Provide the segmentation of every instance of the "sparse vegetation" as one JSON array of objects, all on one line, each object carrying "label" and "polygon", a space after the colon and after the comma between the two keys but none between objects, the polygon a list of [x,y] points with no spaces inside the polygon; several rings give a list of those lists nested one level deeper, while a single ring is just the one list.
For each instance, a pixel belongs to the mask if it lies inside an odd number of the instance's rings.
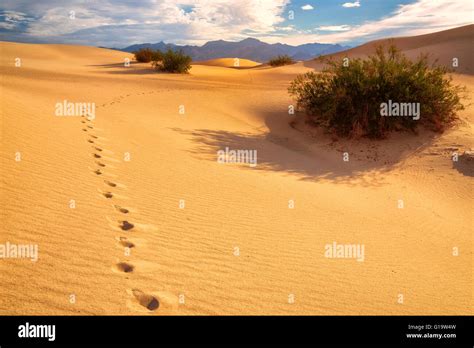
[{"label": "sparse vegetation", "polygon": [[154,68],[159,71],[174,73],[188,73],[191,68],[191,62],[192,60],[190,56],[186,55],[181,51],[174,51],[170,49],[167,52],[163,53],[160,52],[156,54],[152,63]]},{"label": "sparse vegetation", "polygon": [[294,62],[292,58],[290,56],[286,55],[280,55],[276,57],[271,59],[268,63],[271,66],[275,67],[293,64]]},{"label": "sparse vegetation", "polygon": [[174,51],[170,49],[164,53],[159,50],[153,50],[149,48],[143,48],[133,53],[135,54],[135,59],[139,62],[144,62],[146,63],[151,62],[153,67],[158,71],[174,73],[187,73],[191,67],[191,57],[184,54],[180,51]]},{"label": "sparse vegetation", "polygon": [[[313,123],[341,136],[365,136],[373,138],[385,138],[389,132],[397,130],[414,130],[421,123],[436,131],[442,131],[455,120],[457,111],[462,110],[461,93],[464,89],[452,84],[452,79],[446,75],[448,71],[445,67],[434,67],[429,65],[427,55],[421,56],[415,61],[410,61],[394,45],[387,48],[379,46],[374,55],[365,60],[355,59],[344,61],[325,60],[327,67],[322,73],[311,72],[297,77],[289,88],[289,93],[296,99],[298,106],[303,108]],[[401,103],[419,103],[420,115],[418,121],[412,117],[381,117],[381,105],[390,101]]]},{"label": "sparse vegetation", "polygon": [[147,63],[152,61],[155,53],[157,52],[149,48],[142,48],[137,51],[133,52],[135,56],[136,61],[139,62]]}]

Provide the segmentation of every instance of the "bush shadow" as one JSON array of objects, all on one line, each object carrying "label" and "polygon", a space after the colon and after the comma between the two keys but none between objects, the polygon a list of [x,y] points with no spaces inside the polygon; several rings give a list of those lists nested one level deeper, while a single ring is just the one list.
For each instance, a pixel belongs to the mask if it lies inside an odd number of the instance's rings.
[{"label": "bush shadow", "polygon": [[[359,148],[367,147],[367,151],[370,152],[371,140],[363,140],[356,145],[354,140],[340,140],[335,146],[328,134],[315,141],[298,131],[291,128],[288,122],[282,122],[289,115],[281,112],[261,112],[269,132],[261,133],[252,133],[232,132],[224,130],[202,129],[186,130],[178,128],[171,129],[188,137],[197,146],[190,152],[197,158],[213,161],[217,161],[217,151],[227,148],[237,150],[257,150],[257,164],[254,168],[249,165],[239,165],[244,170],[250,170],[279,172],[285,175],[295,176],[300,180],[317,182],[328,181],[360,186],[380,186],[387,184],[385,180],[385,174],[393,170],[409,157],[431,145],[436,138],[434,134],[429,134],[420,139],[415,135],[411,135],[412,143],[402,148],[396,149],[389,149],[391,153],[390,163],[382,159],[376,160],[354,160],[344,161],[342,148],[346,150],[353,159],[354,147]],[[383,141],[377,141],[379,147],[384,147]]]},{"label": "bush shadow", "polygon": [[93,65],[87,65],[87,67],[93,67],[106,69],[105,71],[101,71],[107,74],[130,75],[142,75],[155,74],[157,73],[150,64],[148,67],[143,65],[145,63],[131,62],[129,67],[125,66],[124,63],[101,64]]}]

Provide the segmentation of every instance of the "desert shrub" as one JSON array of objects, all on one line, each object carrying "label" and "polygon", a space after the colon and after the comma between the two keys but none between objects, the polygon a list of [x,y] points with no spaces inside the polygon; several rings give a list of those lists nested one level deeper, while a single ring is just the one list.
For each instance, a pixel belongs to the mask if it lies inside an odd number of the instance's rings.
[{"label": "desert shrub", "polygon": [[268,63],[269,65],[274,67],[292,64],[294,63],[293,59],[290,56],[286,55],[279,55],[276,57],[271,59]]},{"label": "desert shrub", "polygon": [[135,58],[137,62],[142,62],[147,63],[152,61],[155,51],[149,48],[142,48],[137,51],[134,52]]},{"label": "desert shrub", "polygon": [[162,61],[163,59],[163,53],[159,50],[155,50],[154,52],[153,50],[151,57],[151,61],[154,62]]},{"label": "desert shrub", "polygon": [[153,63],[154,68],[160,71],[174,73],[188,73],[191,67],[191,62],[192,60],[190,56],[186,55],[181,51],[174,51],[170,49],[164,53],[160,55],[161,60],[154,60]]},{"label": "desert shrub", "polygon": [[[337,61],[325,59],[327,66],[320,74],[312,72],[297,76],[289,88],[289,92],[296,100],[298,106],[303,108],[313,123],[341,136],[365,136],[373,138],[384,138],[391,130],[415,130],[419,124],[423,124],[437,131],[442,131],[455,120],[457,111],[464,108],[461,102],[463,88],[453,85],[446,68],[429,66],[427,55],[423,55],[413,62],[408,59],[393,45],[387,48],[381,46],[377,48],[376,53],[365,60],[359,59]],[[382,105],[392,103],[419,103],[419,118],[403,116],[382,116]]]}]

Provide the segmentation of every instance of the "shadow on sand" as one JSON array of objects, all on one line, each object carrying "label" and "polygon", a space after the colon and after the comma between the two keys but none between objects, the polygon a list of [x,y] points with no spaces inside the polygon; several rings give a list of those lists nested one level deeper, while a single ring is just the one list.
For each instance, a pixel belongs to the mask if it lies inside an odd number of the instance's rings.
[{"label": "shadow on sand", "polygon": [[[282,125],[281,118],[289,116],[280,112],[265,115],[265,122],[270,131],[266,133],[257,134],[253,133],[238,133],[222,130],[201,129],[191,130],[185,130],[178,128],[172,128],[172,130],[189,137],[196,146],[191,152],[196,158],[213,161],[217,161],[217,151],[227,148],[237,150],[257,150],[257,166],[239,166],[244,170],[270,171],[297,176],[299,180],[310,181],[329,181],[361,186],[381,186],[386,184],[385,175],[401,164],[404,160],[431,145],[435,139],[434,135],[430,137],[421,145],[415,141],[408,152],[404,149],[391,149],[391,163],[386,165],[383,161],[361,160],[343,161],[343,153],[335,149],[318,145],[314,146],[306,139],[302,141],[295,140],[295,135],[304,138],[305,136],[298,131],[294,130],[287,124],[285,132],[281,132]],[[352,142],[348,140],[339,144],[350,153]],[[325,143],[330,143],[331,139],[326,135]],[[280,122],[275,122],[275,118],[280,118]],[[414,140],[418,136],[410,135]]]},{"label": "shadow on sand", "polygon": [[106,69],[104,72],[108,74],[119,74],[134,75],[138,75],[157,74],[157,71],[152,68],[151,64],[147,66],[143,64],[145,63],[130,62],[130,66],[126,67],[124,63],[103,64],[93,65],[86,65],[89,67],[94,67]]},{"label": "shadow on sand", "polygon": [[474,159],[471,155],[469,157],[465,154],[459,157],[458,161],[453,161],[453,169],[456,169],[457,171],[465,176],[474,177]]}]

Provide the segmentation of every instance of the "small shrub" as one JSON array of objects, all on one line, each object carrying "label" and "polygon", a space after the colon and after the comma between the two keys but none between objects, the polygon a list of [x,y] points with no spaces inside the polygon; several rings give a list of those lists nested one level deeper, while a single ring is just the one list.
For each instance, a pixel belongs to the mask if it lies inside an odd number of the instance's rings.
[{"label": "small shrub", "polygon": [[[399,130],[415,130],[418,124],[423,124],[437,131],[442,131],[455,120],[457,111],[462,110],[461,95],[464,88],[452,85],[452,78],[446,76],[448,70],[443,67],[429,67],[427,55],[423,55],[413,62],[406,58],[393,44],[386,49],[382,46],[378,47],[374,55],[365,60],[351,59],[348,65],[342,61],[324,60],[328,66],[319,74],[312,72],[298,76],[290,85],[289,92],[296,100],[299,107],[303,108],[312,122],[327,129],[331,132],[341,136],[365,136],[373,138],[385,138],[390,131]],[[382,105],[393,101],[400,104],[419,103],[419,118],[398,116],[382,117]]]},{"label": "small shrub", "polygon": [[294,63],[293,59],[290,56],[286,55],[280,55],[276,57],[271,59],[268,63],[271,66],[275,67],[292,64]]},{"label": "small shrub", "polygon": [[136,51],[134,52],[135,58],[137,62],[142,62],[147,63],[152,61],[155,51],[149,48],[143,48]]},{"label": "small shrub", "polygon": [[160,60],[153,60],[153,67],[159,71],[174,73],[187,73],[191,68],[191,62],[192,60],[190,56],[186,55],[180,51],[174,51],[170,49],[167,52],[160,54]]}]

